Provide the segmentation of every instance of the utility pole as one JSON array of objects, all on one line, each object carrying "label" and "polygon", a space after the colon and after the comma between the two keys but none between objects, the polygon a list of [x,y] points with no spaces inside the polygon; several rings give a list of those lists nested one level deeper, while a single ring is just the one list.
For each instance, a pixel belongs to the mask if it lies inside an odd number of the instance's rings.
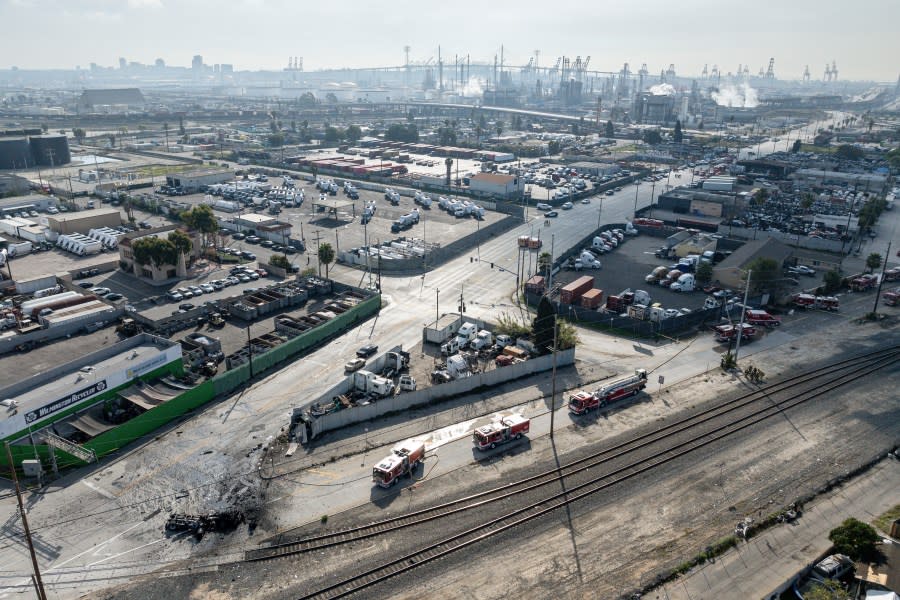
[{"label": "utility pole", "polygon": [[253,370],[253,361],[252,357],[253,351],[251,340],[251,331],[250,333],[251,322],[248,321],[248,324],[246,329],[247,333],[248,347],[249,365],[249,369],[250,379],[252,380],[254,375]]},{"label": "utility pole", "polygon": [[548,270],[548,278],[547,289],[550,290],[552,289],[552,276],[553,270],[554,252],[555,234],[551,234],[551,256],[549,265]]},{"label": "utility pole", "polygon": [[888,258],[890,256],[891,242],[889,242],[887,248],[886,256],[884,257],[882,267],[882,271],[878,286],[876,291],[874,304],[872,312],[874,317],[876,313],[879,299],[883,285]]},{"label": "utility pole", "polygon": [[741,317],[737,329],[738,329],[736,337],[736,346],[734,356],[735,365],[737,365],[738,356],[742,334],[743,327],[742,326],[744,320],[749,291],[752,270],[748,270],[744,298],[741,310]]},{"label": "utility pole", "polygon": [[554,437],[554,420],[556,405],[555,407],[556,384],[557,356],[558,320],[558,315],[555,311],[552,317],[553,321],[553,349],[551,395],[550,418],[550,436],[552,440]]},{"label": "utility pole", "polygon": [[313,238],[315,245],[317,260],[317,272],[319,277],[321,277],[321,263],[318,259],[318,254],[320,235],[320,230],[314,230],[315,235]]},{"label": "utility pole", "polygon": [[12,456],[9,442],[5,442],[5,447],[11,474],[14,484],[19,510],[28,547],[34,571],[33,577],[33,581],[35,585],[38,600],[46,600],[47,598],[40,573],[39,567],[27,518],[26,510],[24,506]]},{"label": "utility pole", "polygon": [[437,329],[440,316],[439,311],[439,289],[437,288],[435,289],[436,299],[436,314],[435,329]]}]

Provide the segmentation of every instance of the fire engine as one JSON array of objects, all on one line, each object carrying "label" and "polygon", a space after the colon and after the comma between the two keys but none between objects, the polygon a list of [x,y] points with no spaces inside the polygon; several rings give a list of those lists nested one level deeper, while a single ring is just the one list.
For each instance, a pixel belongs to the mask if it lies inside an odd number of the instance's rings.
[{"label": "fire engine", "polygon": [[746,323],[736,324],[737,325],[727,324],[714,327],[715,339],[720,342],[729,342],[735,338],[739,330],[740,332],[741,341],[746,343],[753,340],[756,333],[755,327]]},{"label": "fire engine", "polygon": [[394,447],[391,454],[377,463],[373,470],[373,481],[380,487],[388,488],[395,484],[402,475],[411,476],[418,463],[424,460],[425,450],[424,442],[413,440],[408,440]]},{"label": "fire engine", "polygon": [[758,326],[775,327],[780,326],[781,322],[780,320],[763,310],[747,310],[745,316],[747,323]]},{"label": "fire engine", "polygon": [[877,283],[877,276],[870,274],[865,274],[851,280],[849,284],[850,291],[865,291],[874,289]]},{"label": "fire engine", "polygon": [[900,304],[900,287],[887,291],[882,293],[882,298],[885,305],[891,306],[895,306]]},{"label": "fire engine", "polygon": [[489,448],[493,449],[499,444],[503,444],[515,439],[520,439],[522,435],[529,432],[530,428],[530,419],[524,417],[520,414],[512,414],[495,421],[488,425],[477,428],[474,433],[473,438],[474,443],[477,449],[482,450]]},{"label": "fire engine", "polygon": [[592,393],[579,392],[570,397],[569,404],[569,411],[574,414],[580,415],[596,408],[605,407],[608,403],[613,402],[630,395],[635,395],[646,387],[647,379],[647,370],[638,368],[633,375],[615,380],[603,386]]},{"label": "fire engine", "polygon": [[815,296],[811,294],[797,294],[793,300],[794,304],[797,308],[826,310],[835,311],[839,310],[839,299],[833,296]]}]

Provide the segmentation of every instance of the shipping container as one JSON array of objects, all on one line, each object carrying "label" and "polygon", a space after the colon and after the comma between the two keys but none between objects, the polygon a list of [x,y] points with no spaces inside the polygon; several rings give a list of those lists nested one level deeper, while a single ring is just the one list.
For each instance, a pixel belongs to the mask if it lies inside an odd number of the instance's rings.
[{"label": "shipping container", "polygon": [[601,304],[603,296],[603,291],[599,289],[593,288],[584,293],[581,299],[581,304],[584,308],[593,309],[598,308]]},{"label": "shipping container", "polygon": [[528,280],[525,285],[525,290],[528,292],[540,294],[544,292],[545,288],[545,279],[543,276],[535,275]]},{"label": "shipping container", "polygon": [[577,302],[585,292],[591,289],[594,283],[594,277],[590,276],[583,276],[562,288],[560,295],[560,302],[566,304],[573,304]]}]

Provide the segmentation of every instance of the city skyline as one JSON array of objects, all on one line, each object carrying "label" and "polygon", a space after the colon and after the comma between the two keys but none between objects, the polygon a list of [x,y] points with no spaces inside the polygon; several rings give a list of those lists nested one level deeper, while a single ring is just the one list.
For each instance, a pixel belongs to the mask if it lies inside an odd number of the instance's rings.
[{"label": "city skyline", "polygon": [[892,82],[898,78],[900,47],[892,25],[900,19],[900,4],[889,0],[868,0],[864,11],[846,4],[800,1],[786,5],[767,0],[748,6],[746,15],[711,1],[687,0],[676,5],[660,0],[648,0],[639,6],[586,6],[567,0],[548,5],[524,0],[513,8],[461,0],[449,12],[445,6],[401,0],[387,9],[368,3],[348,10],[345,4],[296,5],[282,0],[245,0],[223,6],[204,0],[128,0],[122,4],[104,0],[0,0],[0,20],[9,23],[40,23],[41,43],[36,45],[34,28],[16,26],[0,38],[0,68],[41,69],[87,69],[90,63],[117,67],[119,58],[150,65],[159,57],[168,65],[189,67],[193,55],[203,55],[205,64],[233,64],[236,70],[278,70],[287,66],[288,57],[303,56],[305,70],[351,67],[399,66],[404,63],[403,47],[409,44],[411,61],[437,60],[439,44],[445,65],[466,54],[474,61],[491,63],[504,47],[507,66],[524,66],[539,49],[541,66],[553,65],[558,56],[592,56],[591,70],[618,71],[626,61],[634,72],[645,62],[652,76],[674,63],[677,74],[695,76],[716,63],[723,74],[747,64],[753,76],[774,57],[776,78],[800,79],[807,64],[813,80],[822,80],[825,66],[835,59],[841,79]]}]

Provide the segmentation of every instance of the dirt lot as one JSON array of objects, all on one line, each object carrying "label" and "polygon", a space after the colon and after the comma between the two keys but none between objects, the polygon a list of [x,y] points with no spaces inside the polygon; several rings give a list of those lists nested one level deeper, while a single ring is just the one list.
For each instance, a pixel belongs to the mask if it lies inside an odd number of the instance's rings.
[{"label": "dirt lot", "polygon": [[[574,506],[570,512],[555,514],[525,530],[514,530],[490,547],[461,552],[422,568],[410,579],[395,578],[383,587],[371,591],[370,597],[419,598],[425,596],[453,598],[549,597],[566,598],[622,598],[660,572],[673,567],[725,535],[744,515],[759,517],[820,486],[894,444],[900,436],[900,415],[893,395],[900,373],[895,367],[853,389],[845,388],[769,421],[725,442],[697,452],[666,469],[658,470]],[[389,537],[330,557],[303,556],[303,569],[285,568],[288,562],[223,568],[215,573],[157,579],[103,594],[99,597],[148,599],[182,597],[261,598],[296,596],[311,589],[324,574],[342,566],[366,563],[392,547]],[[729,376],[714,372],[685,382],[588,428],[569,427],[557,435],[555,447],[565,462],[589,452],[601,428],[603,445],[657,426],[660,422],[700,408],[707,402],[742,392],[744,385]],[[546,438],[531,439],[529,452],[505,452],[501,463],[474,464],[451,473],[430,485],[416,486],[386,509],[368,504],[339,519],[341,525],[367,521],[471,492],[518,477],[536,465],[552,464],[555,450]],[[816,332],[801,344],[786,344],[753,358],[774,379],[819,361],[862,351],[876,344],[890,343],[895,334],[890,328],[846,322],[839,326],[843,343],[840,349],[829,343],[836,331]],[[422,537],[441,532],[422,531]]]}]

